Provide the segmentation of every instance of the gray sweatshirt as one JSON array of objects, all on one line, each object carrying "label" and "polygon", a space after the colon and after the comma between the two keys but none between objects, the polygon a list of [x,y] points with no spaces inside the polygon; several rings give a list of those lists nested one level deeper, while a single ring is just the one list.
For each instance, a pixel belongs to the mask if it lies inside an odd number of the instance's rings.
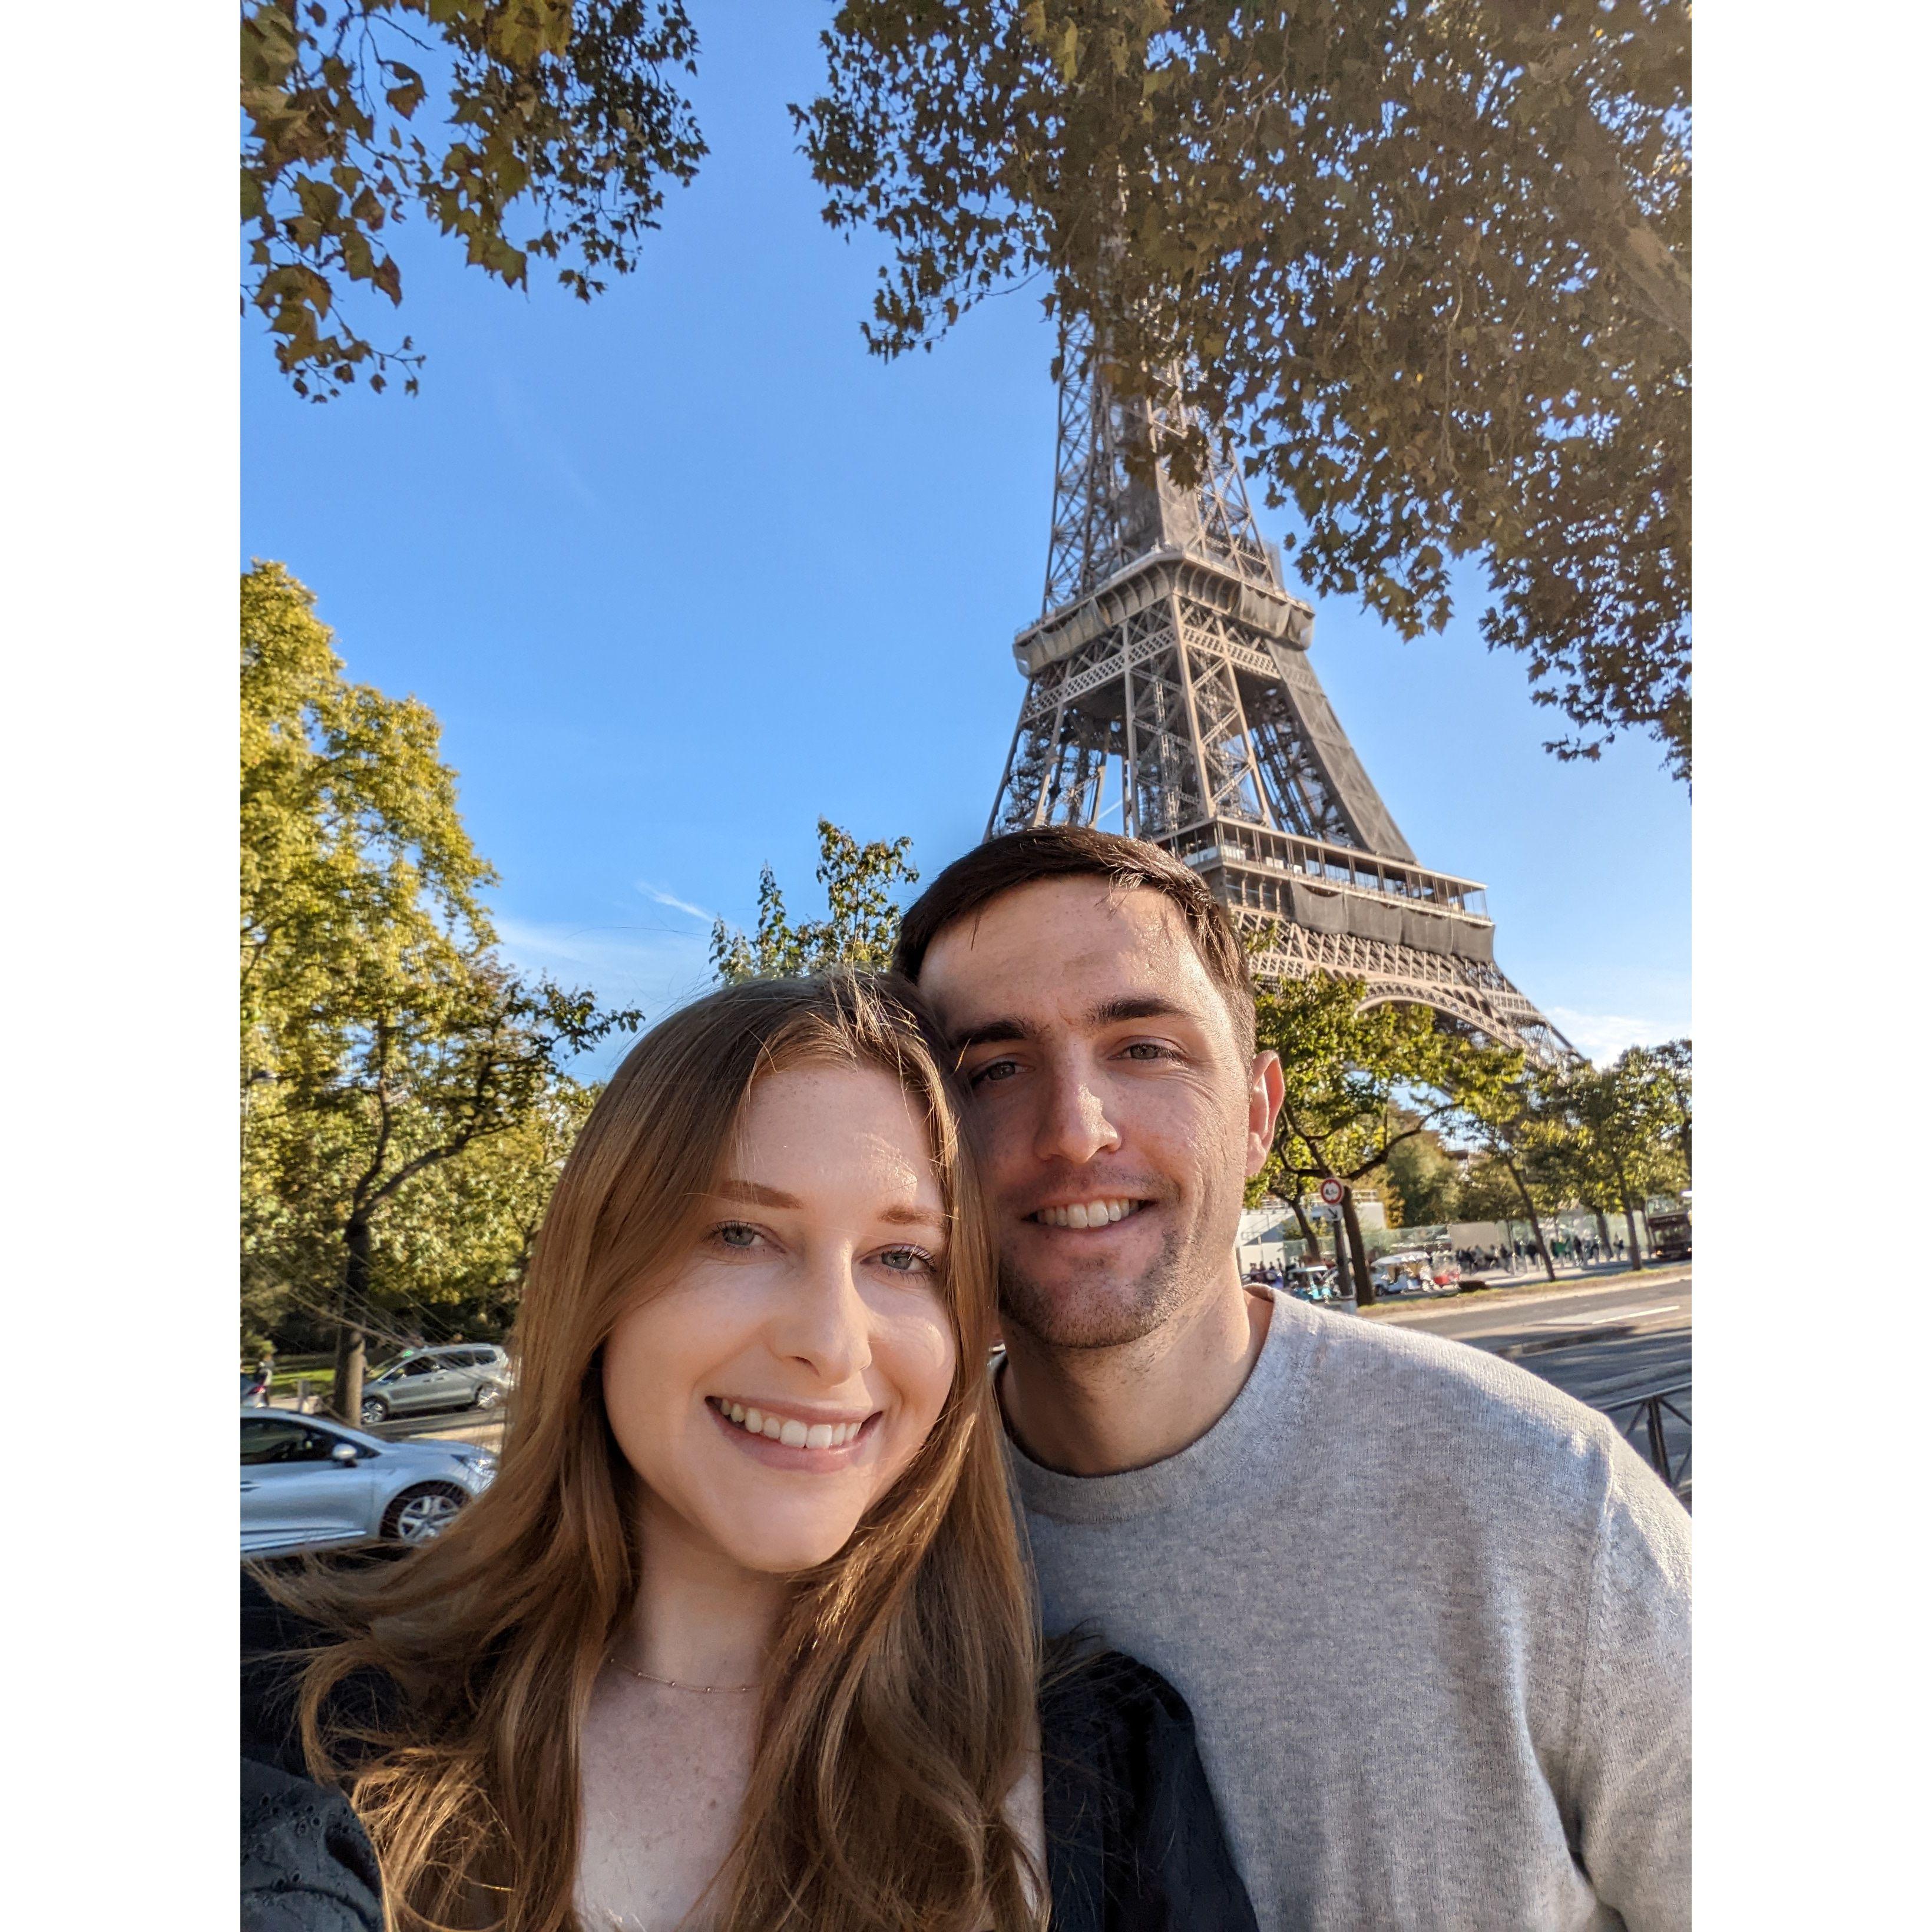
[{"label": "gray sweatshirt", "polygon": [[1193,1708],[1204,1760],[1264,1932],[1312,1928],[1514,1932],[1626,1925],[1642,1932],[1690,1923],[1689,1517],[1605,1418],[1514,1366],[1459,1343],[1312,1309],[1277,1292],[1268,1338],[1245,1387],[1214,1427],[1184,1451],[1148,1468],[1087,1479],[1049,1472],[1009,1445],[1052,1634],[1081,1623],[1169,1678]]}]

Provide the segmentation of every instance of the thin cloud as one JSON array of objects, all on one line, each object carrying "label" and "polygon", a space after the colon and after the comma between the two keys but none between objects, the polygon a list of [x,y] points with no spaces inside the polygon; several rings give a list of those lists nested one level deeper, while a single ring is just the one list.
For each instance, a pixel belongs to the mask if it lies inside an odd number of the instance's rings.
[{"label": "thin cloud", "polygon": [[1547,1018],[1570,1042],[1598,1065],[1609,1062],[1631,1046],[1654,1046],[1690,1034],[1688,1022],[1675,1023],[1630,1016],[1584,1012],[1554,1005],[1547,1010]]},{"label": "thin cloud", "polygon": [[637,890],[657,903],[682,912],[710,924],[716,922],[719,916],[714,912],[681,898],[645,882],[637,883]]}]

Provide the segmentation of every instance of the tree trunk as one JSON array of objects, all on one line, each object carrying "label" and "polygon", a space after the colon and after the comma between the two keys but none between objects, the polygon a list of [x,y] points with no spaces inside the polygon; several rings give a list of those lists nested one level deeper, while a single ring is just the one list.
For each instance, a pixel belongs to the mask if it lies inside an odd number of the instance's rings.
[{"label": "tree trunk", "polygon": [[346,1255],[334,1365],[334,1382],[331,1399],[332,1412],[350,1425],[359,1427],[366,1352],[366,1336],[352,1311],[368,1306],[367,1294],[373,1271],[373,1234],[368,1220],[352,1216],[345,1230]]},{"label": "tree trunk", "polygon": [[1633,1271],[1640,1271],[1645,1266],[1639,1241],[1634,1210],[1628,1183],[1620,1163],[1617,1162],[1615,1169],[1621,1199],[1628,1231],[1630,1245],[1630,1266]]},{"label": "tree trunk", "polygon": [[1544,1267],[1547,1280],[1553,1284],[1556,1278],[1554,1264],[1539,1218],[1526,1186],[1513,1159],[1506,1154],[1503,1156],[1506,1168],[1516,1184],[1525,1208],[1539,1256]]},{"label": "tree trunk", "polygon": [[1318,1265],[1323,1258],[1318,1236],[1298,1196],[1292,1202],[1292,1210],[1300,1229],[1307,1261],[1312,1264]]},{"label": "tree trunk", "polygon": [[1600,1207],[1594,1207],[1593,1210],[1601,1252],[1606,1260],[1612,1257],[1612,1246],[1608,1224],[1604,1212]]},{"label": "tree trunk", "polygon": [[1627,1224],[1630,1246],[1631,1269],[1640,1271],[1646,1265],[1642,1258],[1634,1209],[1627,1193],[1623,1198],[1623,1207]]},{"label": "tree trunk", "polygon": [[1342,1225],[1346,1226],[1352,1265],[1358,1308],[1372,1305],[1376,1298],[1362,1238],[1352,1189],[1344,1187],[1342,1205]]}]

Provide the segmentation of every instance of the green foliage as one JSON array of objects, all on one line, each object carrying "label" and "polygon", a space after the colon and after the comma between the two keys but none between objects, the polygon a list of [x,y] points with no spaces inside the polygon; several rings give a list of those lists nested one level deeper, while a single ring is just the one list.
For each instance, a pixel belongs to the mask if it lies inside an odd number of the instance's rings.
[{"label": "green foliage", "polygon": [[1466,1222],[1494,1222],[1502,1223],[1524,1218],[1524,1203],[1504,1162],[1492,1154],[1472,1160],[1457,1190],[1455,1219]]},{"label": "green foliage", "polygon": [[1444,1150],[1439,1134],[1426,1127],[1391,1145],[1386,1162],[1385,1208],[1391,1226],[1423,1226],[1469,1218],[1462,1210],[1462,1175],[1457,1163]]},{"label": "green foliage", "polygon": [[1360,980],[1314,976],[1262,992],[1257,1000],[1258,1045],[1278,1054],[1286,1095],[1263,1186],[1284,1196],[1307,1192],[1309,1184],[1332,1178],[1349,1185],[1365,1180],[1388,1162],[1395,1150],[1494,1094],[1521,1075],[1522,1055],[1443,1028],[1426,1007],[1401,1004],[1361,1005],[1366,988]]},{"label": "green foliage", "polygon": [[900,910],[890,893],[895,884],[916,883],[920,875],[908,861],[910,838],[860,843],[823,818],[818,822],[820,859],[815,875],[827,899],[826,918],[792,924],[776,877],[768,866],[761,871],[758,926],[753,938],[718,920],[714,926],[711,946],[713,965],[721,982],[810,974],[840,964],[880,970],[889,964],[898,929]]},{"label": "green foliage", "polygon": [[[348,284],[365,284],[400,305],[402,274],[382,238],[412,206],[464,244],[467,262],[508,286],[526,286],[530,256],[557,262],[560,283],[586,302],[604,288],[599,272],[630,272],[641,233],[656,226],[667,182],[688,182],[706,149],[674,75],[692,74],[698,43],[682,0],[242,0],[240,100],[247,124],[241,177],[242,224],[250,236],[244,298],[266,318],[279,365],[298,394],[319,400],[338,394],[365,363],[379,391],[392,363],[412,370],[421,363],[406,336],[398,351],[380,350],[341,316],[338,304]],[[512,212],[523,208],[537,224],[519,243],[507,231]],[[432,92],[447,85],[443,113],[418,118]]]},{"label": "green foliage", "polygon": [[1654,734],[1680,775],[1689,767],[1690,11],[1687,0],[1613,0],[1561,14],[1521,0],[846,0],[824,40],[829,69],[824,94],[794,113],[835,228],[875,227],[890,244],[866,338],[885,356],[931,344],[987,295],[1037,280],[1049,308],[1096,323],[1108,381],[1166,412],[1168,462],[1183,482],[1198,468],[1208,431],[1183,424],[1179,403],[1229,428],[1276,503],[1292,500],[1307,529],[1300,573],[1318,592],[1357,594],[1406,638],[1445,626],[1450,559],[1484,556],[1494,601],[1482,622],[1490,645],[1524,653],[1537,702],[1559,708],[1576,730],[1548,748],[1588,758],[1624,730]]},{"label": "green foliage", "polygon": [[1690,1117],[1690,1042],[1684,1040],[1657,1049],[1633,1046],[1606,1068],[1579,1060],[1558,1070],[1542,1082],[1537,1106],[1540,1130],[1532,1144],[1529,1163],[1544,1182],[1589,1208],[1630,1211],[1652,1193],[1673,1193],[1688,1184]]},{"label": "green foliage", "polygon": [[586,1096],[563,1070],[571,1054],[640,1021],[638,1013],[599,1012],[591,994],[518,976],[500,959],[480,892],[494,876],[472,847],[457,811],[454,773],[440,760],[437,722],[421,704],[346,682],[309,592],[277,563],[262,563],[242,580],[242,1087],[244,1321],[264,1332],[285,1306],[360,1316],[374,1298],[449,1300],[512,1280]]}]

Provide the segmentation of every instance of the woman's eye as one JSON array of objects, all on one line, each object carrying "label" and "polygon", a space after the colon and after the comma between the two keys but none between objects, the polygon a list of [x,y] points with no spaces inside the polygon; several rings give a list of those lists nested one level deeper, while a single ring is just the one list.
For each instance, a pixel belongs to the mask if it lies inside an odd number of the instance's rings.
[{"label": "woman's eye", "polygon": [[760,1238],[758,1230],[746,1223],[725,1223],[713,1230],[713,1238],[723,1245],[737,1249],[748,1249],[755,1246]]},{"label": "woman's eye", "polygon": [[929,1271],[933,1265],[932,1256],[916,1247],[905,1246],[890,1249],[882,1252],[878,1258],[880,1264],[890,1270],[908,1274],[918,1274]]}]

